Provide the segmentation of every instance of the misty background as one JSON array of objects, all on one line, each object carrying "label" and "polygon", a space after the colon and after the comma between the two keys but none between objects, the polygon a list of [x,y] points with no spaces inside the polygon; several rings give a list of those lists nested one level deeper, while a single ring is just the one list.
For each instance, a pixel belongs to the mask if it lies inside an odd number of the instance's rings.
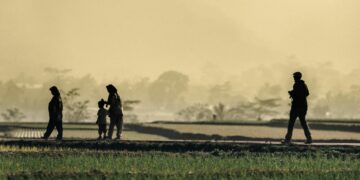
[{"label": "misty background", "polygon": [[265,120],[275,118],[287,118],[290,100],[287,93],[292,87],[292,72],[301,71],[310,90],[309,105],[309,118],[359,118],[360,84],[360,50],[360,21],[359,2],[354,0],[344,1],[289,1],[283,0],[273,1],[259,0],[255,1],[235,0],[219,1],[215,0],[175,1],[158,0],[146,1],[141,0],[129,1],[47,1],[43,0],[33,1],[4,0],[0,2],[0,111],[2,120],[47,121],[47,104],[51,97],[49,87],[56,84],[61,90],[66,106],[64,113],[67,113],[65,120],[95,121],[98,99],[107,98],[106,85],[112,83],[118,88],[120,95],[126,104],[125,114],[133,121],[176,120],[206,120],[210,119],[225,120]]}]

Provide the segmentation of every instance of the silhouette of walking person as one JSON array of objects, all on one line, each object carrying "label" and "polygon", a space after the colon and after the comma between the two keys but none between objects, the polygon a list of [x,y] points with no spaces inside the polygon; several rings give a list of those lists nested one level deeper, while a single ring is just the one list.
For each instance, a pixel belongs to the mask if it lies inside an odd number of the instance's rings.
[{"label": "silhouette of walking person", "polygon": [[292,101],[289,120],[287,133],[283,142],[283,143],[288,144],[290,144],[292,136],[294,124],[298,116],[300,121],[300,122],[303,129],[304,129],[304,133],[307,139],[305,142],[306,144],[310,144],[312,143],[312,139],[309,127],[308,126],[306,120],[306,115],[308,107],[307,100],[307,96],[309,96],[309,91],[306,84],[305,83],[301,78],[303,77],[302,76],[301,72],[295,72],[293,75],[294,81],[293,90],[292,90],[288,92]]},{"label": "silhouette of walking person", "polygon": [[107,90],[109,94],[107,102],[104,102],[108,105],[106,106],[110,106],[109,111],[110,123],[108,133],[108,139],[112,139],[112,135],[114,130],[114,126],[116,126],[117,130],[116,135],[116,139],[120,139],[121,137],[123,122],[123,117],[122,104],[121,99],[118,93],[117,94],[117,90],[112,84],[108,84],[110,85],[106,86]]},{"label": "silhouette of walking person", "polygon": [[60,93],[57,87],[56,86],[52,86],[50,89],[51,92],[53,96],[48,106],[49,116],[49,120],[46,132],[42,138],[47,140],[51,134],[54,128],[56,127],[58,133],[56,139],[58,140],[62,140],[63,136],[62,119],[63,114],[62,116],[63,105]]}]

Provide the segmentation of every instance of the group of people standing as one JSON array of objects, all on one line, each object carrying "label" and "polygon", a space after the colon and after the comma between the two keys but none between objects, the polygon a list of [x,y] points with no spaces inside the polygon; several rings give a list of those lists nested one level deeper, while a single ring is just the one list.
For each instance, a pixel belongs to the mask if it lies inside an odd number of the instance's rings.
[{"label": "group of people standing", "polygon": [[[107,101],[101,99],[98,103],[99,109],[97,114],[98,116],[96,123],[98,126],[99,139],[112,139],[114,129],[115,125],[117,129],[116,136],[116,140],[121,138],[123,122],[123,117],[122,104],[121,99],[118,93],[116,88],[111,84],[110,84],[105,87],[109,93]],[[42,138],[47,140],[50,136],[55,127],[58,132],[56,140],[62,140],[63,136],[62,120],[63,118],[63,105],[59,89],[55,85],[50,88],[51,93],[53,96],[48,106],[49,118],[48,126],[44,135]],[[110,116],[110,123],[108,133],[107,128],[106,116]],[[104,108],[108,106],[108,110]]]},{"label": "group of people standing", "polygon": [[[116,88],[112,84],[108,84],[106,88],[109,94],[107,101],[101,99],[98,103],[99,110],[97,114],[98,116],[96,123],[99,126],[98,131],[99,135],[98,139],[112,139],[113,132],[115,125],[117,129],[116,135],[116,139],[120,139],[121,137],[123,122],[123,117],[122,104],[121,99]],[[309,95],[309,91],[306,84],[302,79],[302,74],[298,72],[293,73],[294,82],[293,89],[288,92],[292,101],[289,120],[287,133],[282,143],[287,144],[291,143],[292,136],[295,120],[299,117],[302,126],[306,137],[305,144],[311,144],[312,140],[311,133],[306,121],[306,117],[308,106],[307,102],[307,98]],[[62,114],[63,106],[60,93],[57,87],[53,85],[50,89],[53,96],[50,102],[48,107],[49,115],[49,122],[45,133],[42,139],[48,139],[54,128],[56,127],[58,134],[56,140],[62,140],[63,136],[62,119],[63,115]],[[107,130],[106,116],[110,116],[110,122],[108,134],[106,136]],[[108,110],[104,106],[109,107]]]},{"label": "group of people standing", "polygon": [[[113,132],[115,125],[117,129],[116,135],[116,139],[120,139],[122,133],[123,119],[122,102],[117,90],[114,86],[110,84],[110,85],[106,86],[107,90],[109,94],[107,102],[102,99],[98,102],[98,105],[99,109],[97,114],[98,116],[96,123],[97,125],[98,123],[98,131],[99,135],[98,139],[112,139]],[[110,122],[108,134],[106,136],[106,125],[107,127],[106,118],[107,114],[110,118]],[[109,106],[109,111],[105,109],[104,105]]]}]

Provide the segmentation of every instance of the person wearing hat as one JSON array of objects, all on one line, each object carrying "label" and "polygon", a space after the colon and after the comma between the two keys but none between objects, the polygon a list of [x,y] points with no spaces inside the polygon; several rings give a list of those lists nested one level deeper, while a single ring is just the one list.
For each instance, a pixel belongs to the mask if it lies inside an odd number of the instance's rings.
[{"label": "person wearing hat", "polygon": [[116,139],[120,139],[121,137],[123,122],[123,117],[122,104],[121,99],[118,93],[117,94],[117,90],[112,84],[108,84],[110,85],[106,86],[107,90],[109,94],[107,102],[104,102],[109,106],[109,111],[110,123],[108,133],[108,139],[112,139],[112,136],[115,125],[117,129],[116,135]]},{"label": "person wearing hat", "polygon": [[58,140],[62,140],[63,136],[62,120],[63,114],[62,115],[63,105],[60,93],[57,87],[56,86],[52,86],[50,89],[51,93],[53,96],[50,102],[49,103],[48,108],[49,116],[49,120],[46,132],[42,138],[47,140],[51,134],[54,128],[56,127],[58,133],[56,139]]},{"label": "person wearing hat", "polygon": [[305,135],[307,140],[305,142],[306,144],[310,144],[312,143],[312,139],[309,127],[308,126],[306,120],[307,108],[308,110],[307,98],[309,95],[309,91],[307,86],[303,80],[302,81],[302,76],[301,72],[295,72],[293,75],[294,81],[293,90],[292,90],[288,92],[292,100],[289,120],[287,133],[285,137],[285,140],[283,140],[283,143],[288,144],[290,144],[292,136],[294,124],[296,119],[299,117],[300,122],[302,127],[303,127]]}]

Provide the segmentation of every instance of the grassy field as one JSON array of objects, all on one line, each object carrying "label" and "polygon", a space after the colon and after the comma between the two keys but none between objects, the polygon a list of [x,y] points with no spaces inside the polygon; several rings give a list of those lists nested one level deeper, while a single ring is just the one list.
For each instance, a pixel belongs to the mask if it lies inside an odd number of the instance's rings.
[{"label": "grassy field", "polygon": [[185,178],[200,179],[227,179],[231,178],[244,179],[250,178],[251,179],[357,179],[360,175],[360,154],[358,149],[346,150],[339,148],[326,149],[326,148],[315,149],[283,147],[270,147],[255,151],[247,146],[237,150],[225,150],[211,149],[207,151],[171,152],[149,150],[149,151],[124,151],[100,149],[102,150],[90,149],[47,146],[49,147],[38,147],[18,146],[0,145],[0,178],[17,179],[47,179],[62,178],[101,179],[106,178],[110,179],[127,178],[154,179],[181,179]]}]

